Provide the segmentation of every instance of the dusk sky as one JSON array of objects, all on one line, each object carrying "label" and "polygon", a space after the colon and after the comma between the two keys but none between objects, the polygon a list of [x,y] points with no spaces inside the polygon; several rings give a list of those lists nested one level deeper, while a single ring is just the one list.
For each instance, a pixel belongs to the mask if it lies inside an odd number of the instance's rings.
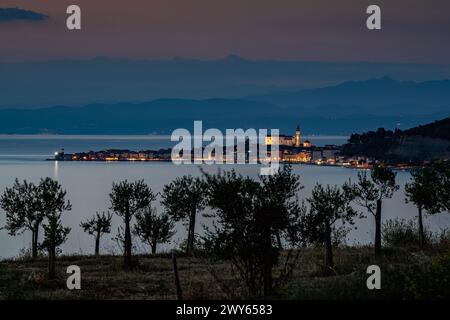
[{"label": "dusk sky", "polygon": [[[15,61],[46,60],[65,58],[91,58],[97,56],[122,57],[138,59],[185,57],[204,59],[221,58],[230,54],[237,54],[250,59],[278,59],[334,61],[369,61],[431,63],[450,63],[450,0],[398,0],[394,1],[342,0],[338,1],[324,0],[305,1],[301,0],[131,0],[127,1],[65,0],[0,0],[0,8],[16,7],[47,15],[48,20],[0,20],[0,62]],[[68,31],[65,26],[66,6],[77,3],[82,9],[82,31]],[[378,4],[382,10],[382,31],[370,31],[365,28],[366,9],[369,4]]]}]

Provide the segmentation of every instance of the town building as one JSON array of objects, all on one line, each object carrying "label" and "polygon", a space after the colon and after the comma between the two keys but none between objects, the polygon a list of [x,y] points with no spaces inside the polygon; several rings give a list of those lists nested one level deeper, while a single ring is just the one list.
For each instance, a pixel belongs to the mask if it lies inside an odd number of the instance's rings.
[{"label": "town building", "polygon": [[303,143],[303,147],[306,148],[310,148],[311,146],[311,142],[309,140],[305,140]]},{"label": "town building", "polygon": [[311,154],[308,152],[301,151],[297,153],[284,153],[283,156],[283,161],[289,162],[308,163],[311,161]]},{"label": "town building", "polygon": [[311,143],[307,139],[303,144],[301,141],[301,136],[300,127],[297,125],[296,131],[294,136],[284,135],[280,135],[279,134],[278,139],[276,139],[270,135],[267,136],[265,140],[266,145],[275,145],[289,147],[294,147],[299,148],[303,147],[307,148],[311,147]]}]

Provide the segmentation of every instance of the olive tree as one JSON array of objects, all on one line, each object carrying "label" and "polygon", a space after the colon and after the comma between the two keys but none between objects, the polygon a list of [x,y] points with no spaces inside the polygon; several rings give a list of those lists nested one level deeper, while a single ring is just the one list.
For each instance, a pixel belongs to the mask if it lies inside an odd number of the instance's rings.
[{"label": "olive tree", "polygon": [[6,214],[6,224],[4,228],[8,231],[11,236],[15,236],[24,232],[27,230],[31,231],[32,240],[31,243],[32,258],[36,258],[38,254],[38,246],[39,228],[45,216],[43,212],[39,210],[39,202],[37,196],[37,186],[34,184],[26,181],[20,182],[16,178],[14,185],[10,188],[7,187],[0,199],[0,205]]},{"label": "olive tree", "polygon": [[422,249],[425,245],[425,235],[423,221],[423,209],[429,214],[440,213],[441,207],[439,200],[439,178],[437,172],[431,167],[426,168],[420,168],[416,169],[411,172],[411,182],[405,185],[406,202],[412,202],[417,206],[418,212],[419,241]]},{"label": "olive tree", "polygon": [[[273,232],[276,238],[279,247],[283,248],[281,239],[283,238],[282,232],[285,236],[289,230],[283,228],[288,222],[283,219],[290,218],[289,211],[294,209],[298,205],[297,196],[299,191],[304,188],[300,183],[300,177],[292,173],[292,167],[289,165],[284,165],[275,175],[261,176],[262,188],[263,195],[262,200],[266,201],[265,205],[267,208],[271,208],[272,211],[269,218],[273,221]],[[277,229],[277,225],[279,225],[280,229]]]},{"label": "olive tree", "polygon": [[[274,176],[263,178],[259,181],[239,175],[234,171],[213,175],[206,174],[208,206],[214,211],[215,223],[212,230],[207,230],[205,238],[205,247],[213,255],[230,261],[245,285],[250,296],[270,296],[274,287],[273,278],[273,268],[279,264],[281,250],[277,240],[277,235],[282,236],[292,250],[300,243],[296,232],[302,208],[298,201],[296,195],[300,188],[298,177],[292,174],[290,167],[284,167]],[[280,196],[275,190],[274,184],[278,181],[291,181],[287,185],[286,196]],[[289,265],[290,252],[286,257],[285,265]],[[276,283],[281,284],[282,280]]]},{"label": "olive tree", "polygon": [[63,227],[61,223],[61,216],[64,211],[68,211],[72,209],[70,202],[65,200],[67,193],[63,190],[61,185],[56,181],[50,178],[42,179],[41,180],[37,189],[37,197],[39,204],[39,211],[44,214],[47,220],[47,223],[43,225],[44,231],[44,240],[40,247],[47,249],[48,257],[49,279],[55,278],[55,270],[56,258],[58,247],[66,241],[71,228]]},{"label": "olive tree", "polygon": [[117,184],[113,182],[112,192],[110,193],[111,209],[119,216],[123,218],[125,228],[124,237],[124,270],[130,270],[132,266],[132,247],[131,228],[130,226],[132,217],[150,206],[151,202],[155,200],[156,198],[152,191],[143,180],[132,182],[126,180]]},{"label": "olive tree", "polygon": [[60,218],[61,213],[56,213],[47,217],[47,223],[43,225],[44,233],[44,239],[41,245],[41,247],[47,250],[48,254],[48,279],[54,279],[56,275],[56,255],[58,254],[59,246],[63,244],[67,239],[67,237],[71,229],[67,227],[63,227]]},{"label": "olive tree", "polygon": [[333,229],[336,228],[336,222],[340,222],[342,227],[347,224],[354,225],[354,219],[358,216],[358,212],[351,207],[352,195],[346,190],[337,186],[332,186],[328,185],[324,187],[318,183],[313,189],[311,197],[307,199],[310,205],[310,209],[303,221],[303,226],[306,234],[310,242],[320,242],[325,244],[325,265],[328,272],[334,269],[333,254],[333,248],[332,237]]},{"label": "olive tree", "polygon": [[92,234],[95,238],[95,255],[99,257],[100,247],[100,241],[102,234],[106,234],[111,232],[111,226],[112,214],[108,212],[108,213],[103,212],[102,214],[96,212],[95,216],[88,220],[80,223],[80,227],[91,236]]},{"label": "olive tree", "polygon": [[136,215],[136,223],[134,233],[138,235],[143,242],[148,244],[151,248],[152,255],[156,253],[158,244],[169,242],[174,234],[174,223],[167,214],[158,215],[155,209],[149,207],[144,210]]},{"label": "olive tree", "polygon": [[366,208],[368,212],[374,216],[375,222],[375,239],[374,243],[375,255],[381,255],[382,239],[381,231],[382,211],[382,203],[384,199],[391,198],[395,192],[400,188],[396,183],[396,174],[391,169],[381,165],[377,165],[372,168],[369,176],[366,171],[358,172],[358,180],[354,185],[350,182],[344,185],[344,189],[353,194],[353,198],[358,205]]},{"label": "olive tree", "polygon": [[205,205],[205,186],[204,181],[200,178],[194,178],[188,175],[188,176],[179,177],[169,184],[163,187],[162,202],[168,215],[175,221],[180,221],[187,222],[188,226],[187,230],[188,234],[186,253],[191,254],[194,248],[196,220],[198,212],[204,209]]}]

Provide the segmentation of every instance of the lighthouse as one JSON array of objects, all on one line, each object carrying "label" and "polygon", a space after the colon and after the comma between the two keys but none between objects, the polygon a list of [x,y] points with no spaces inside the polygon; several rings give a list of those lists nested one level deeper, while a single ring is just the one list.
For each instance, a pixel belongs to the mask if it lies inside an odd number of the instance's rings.
[{"label": "lighthouse", "polygon": [[295,147],[299,147],[301,146],[301,142],[300,129],[298,125],[297,125],[295,137],[295,144],[294,142]]}]

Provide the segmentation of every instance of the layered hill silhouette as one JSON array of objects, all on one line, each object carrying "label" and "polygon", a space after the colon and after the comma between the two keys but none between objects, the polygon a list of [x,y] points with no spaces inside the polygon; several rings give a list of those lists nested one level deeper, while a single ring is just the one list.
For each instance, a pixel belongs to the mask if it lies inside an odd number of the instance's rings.
[{"label": "layered hill silhouette", "polygon": [[[135,60],[100,57],[88,60],[64,59],[65,60],[16,63],[0,63],[0,109],[15,107],[38,108],[58,105],[79,106],[96,103],[144,102],[162,98],[181,99],[240,98],[253,95],[275,94],[275,98],[285,100],[291,99],[286,93],[293,93],[293,99],[297,99],[296,94],[302,89],[320,88],[334,86],[349,80],[360,81],[387,76],[400,81],[413,81],[420,82],[438,79],[450,79],[450,65],[415,64],[399,63],[339,62],[264,60],[249,60],[236,55],[231,55],[225,58],[216,60],[200,60],[181,58],[162,60]],[[331,93],[336,89],[342,94],[345,90],[357,86],[357,83],[346,83],[343,87],[329,88],[327,95],[330,99],[339,93]],[[303,92],[299,98],[314,102],[317,93],[313,91]],[[363,86],[382,85],[374,83],[362,84],[358,90],[366,90]],[[358,100],[343,101],[351,105]],[[383,81],[387,87],[391,85],[388,81]]]},{"label": "layered hill silhouette", "polygon": [[417,162],[450,159],[450,117],[424,125],[420,125],[404,131],[398,129],[394,131],[381,128],[375,131],[370,131],[359,134],[352,134],[348,142],[343,149],[344,154],[352,156],[358,155],[370,157],[375,159],[396,162]]},{"label": "layered hill silhouette", "polygon": [[239,99],[160,99],[139,103],[128,102],[113,104],[90,104],[83,107],[58,106],[36,109],[0,109],[0,134],[28,134],[43,133],[66,134],[148,134],[153,133],[166,134],[177,128],[192,128],[193,120],[203,120],[205,128],[278,128],[289,134],[297,124],[301,125],[303,133],[312,134],[349,134],[356,131],[365,131],[369,128],[378,127],[406,129],[421,124],[444,118],[450,114],[450,80],[419,82],[403,82],[384,77],[382,78],[347,82],[334,86],[288,92],[249,96]]},{"label": "layered hill silhouette", "polygon": [[420,136],[428,138],[439,139],[450,141],[450,117],[428,124],[424,125],[420,125],[416,127],[407,130],[403,132],[403,136]]},{"label": "layered hill silhouette", "polygon": [[370,113],[379,115],[420,114],[450,110],[450,80],[419,82],[403,81],[396,81],[388,77],[383,77],[360,81],[351,81],[332,86],[295,92],[251,96],[251,99],[269,102],[288,108],[301,108],[308,115],[324,114],[343,115],[365,113]]}]

